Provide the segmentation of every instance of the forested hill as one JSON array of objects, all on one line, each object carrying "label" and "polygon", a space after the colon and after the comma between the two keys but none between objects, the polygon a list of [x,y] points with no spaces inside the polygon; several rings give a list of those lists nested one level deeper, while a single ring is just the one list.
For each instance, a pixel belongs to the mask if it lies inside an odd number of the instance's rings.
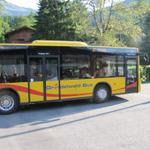
[{"label": "forested hill", "polygon": [[3,10],[1,14],[0,15],[3,16],[27,16],[31,13],[36,11],[35,10],[28,8],[21,7],[8,2],[5,0],[0,0],[0,5],[4,6],[3,7]]},{"label": "forested hill", "polygon": [[[21,7],[13,4],[9,2],[6,1],[8,0],[0,0],[0,5],[4,6],[3,7],[3,11],[0,15],[3,16],[28,16],[28,15],[32,13],[30,12],[35,12],[35,10],[28,8]],[[124,3],[129,5],[130,3],[134,1],[135,0],[124,0]],[[150,0],[144,0],[147,2]]]},{"label": "forested hill", "polygon": [[[139,1],[140,2],[142,0],[124,0],[125,5],[126,4],[130,4],[135,1],[135,2]],[[150,3],[150,0],[144,0],[144,2],[149,3]]]}]

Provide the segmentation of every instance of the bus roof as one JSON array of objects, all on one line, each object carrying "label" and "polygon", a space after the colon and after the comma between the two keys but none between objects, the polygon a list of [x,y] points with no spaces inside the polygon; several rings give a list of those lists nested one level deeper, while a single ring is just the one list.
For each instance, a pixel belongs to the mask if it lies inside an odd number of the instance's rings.
[{"label": "bus roof", "polygon": [[34,46],[54,46],[71,47],[83,47],[81,48],[85,47],[86,49],[86,50],[94,52],[112,53],[118,53],[123,54],[127,53],[132,54],[138,53],[138,49],[137,48],[121,47],[110,47],[94,46],[88,46],[86,43],[77,41],[59,41],[43,40],[36,40],[31,43],[23,44],[14,44],[10,43],[6,44],[0,44],[0,50],[5,50],[3,49],[8,50],[15,49],[17,50],[22,49],[26,49],[31,46],[31,47]]},{"label": "bus roof", "polygon": [[36,40],[31,43],[23,44],[16,44],[18,43],[14,44],[12,43],[0,44],[0,46],[70,46],[83,47],[87,47],[88,46],[85,42],[73,41],[61,41],[47,40]]},{"label": "bus roof", "polygon": [[88,46],[85,42],[73,41],[52,41],[44,40],[46,41],[42,40],[35,40],[37,41],[33,41],[31,45],[42,46],[85,46],[83,47]]}]

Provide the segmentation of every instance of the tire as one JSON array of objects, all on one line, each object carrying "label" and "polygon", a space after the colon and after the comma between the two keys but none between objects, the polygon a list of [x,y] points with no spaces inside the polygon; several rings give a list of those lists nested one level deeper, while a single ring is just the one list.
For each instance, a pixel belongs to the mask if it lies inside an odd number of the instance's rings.
[{"label": "tire", "polygon": [[5,90],[7,91],[1,91],[0,94],[0,114],[1,114],[5,115],[10,114],[16,111],[19,105],[19,100],[16,94],[12,92]]},{"label": "tire", "polygon": [[99,85],[95,88],[94,94],[94,98],[93,101],[96,103],[100,103],[108,101],[110,99],[111,93],[110,89],[107,85],[103,84]]}]

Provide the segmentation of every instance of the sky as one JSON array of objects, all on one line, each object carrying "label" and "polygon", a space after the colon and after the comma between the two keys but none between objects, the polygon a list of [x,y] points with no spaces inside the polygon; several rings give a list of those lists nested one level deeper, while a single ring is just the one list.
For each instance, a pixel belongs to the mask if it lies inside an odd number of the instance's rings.
[{"label": "sky", "polygon": [[40,0],[5,0],[7,1],[22,7],[30,8],[34,9],[38,9],[38,1]]},{"label": "sky", "polygon": [[[38,8],[38,4],[39,0],[5,0],[7,1],[22,7],[31,8],[37,10]],[[121,0],[115,0],[116,2]]]}]

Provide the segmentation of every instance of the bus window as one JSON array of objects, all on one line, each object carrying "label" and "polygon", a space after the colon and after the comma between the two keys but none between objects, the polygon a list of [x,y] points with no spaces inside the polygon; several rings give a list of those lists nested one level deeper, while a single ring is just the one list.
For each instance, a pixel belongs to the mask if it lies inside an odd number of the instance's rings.
[{"label": "bus window", "polygon": [[46,61],[46,78],[47,82],[49,80],[58,80],[58,63],[56,58],[47,58]]},{"label": "bus window", "polygon": [[80,69],[79,74],[79,78],[91,78],[91,75],[89,73],[89,68],[85,67],[84,67]]},{"label": "bus window", "polygon": [[122,56],[117,56],[117,60],[118,72],[118,76],[124,76],[124,57]]},{"label": "bus window", "polygon": [[127,79],[128,83],[126,84],[129,84],[136,81],[137,75],[137,68],[136,59],[131,59],[127,60],[127,75],[128,81]]},{"label": "bus window", "polygon": [[116,56],[110,55],[99,55],[101,56],[97,56],[96,62],[96,66],[95,70],[94,77],[98,78],[101,77],[107,77],[116,76],[117,72],[116,61]]},{"label": "bus window", "polygon": [[90,71],[89,72],[90,64],[90,56],[86,55],[77,55],[65,54],[67,55],[63,55],[62,58],[63,63],[62,66],[62,78],[65,79],[72,79],[87,78],[91,78]]},{"label": "bus window", "polygon": [[25,68],[24,60],[23,56],[17,55],[3,55],[2,57],[1,55],[0,64],[0,82],[2,83],[17,82],[22,82],[26,81],[25,71],[24,67]]},{"label": "bus window", "polygon": [[42,58],[31,58],[30,61],[30,80],[31,82],[38,81],[43,81],[43,77],[42,64]]}]

